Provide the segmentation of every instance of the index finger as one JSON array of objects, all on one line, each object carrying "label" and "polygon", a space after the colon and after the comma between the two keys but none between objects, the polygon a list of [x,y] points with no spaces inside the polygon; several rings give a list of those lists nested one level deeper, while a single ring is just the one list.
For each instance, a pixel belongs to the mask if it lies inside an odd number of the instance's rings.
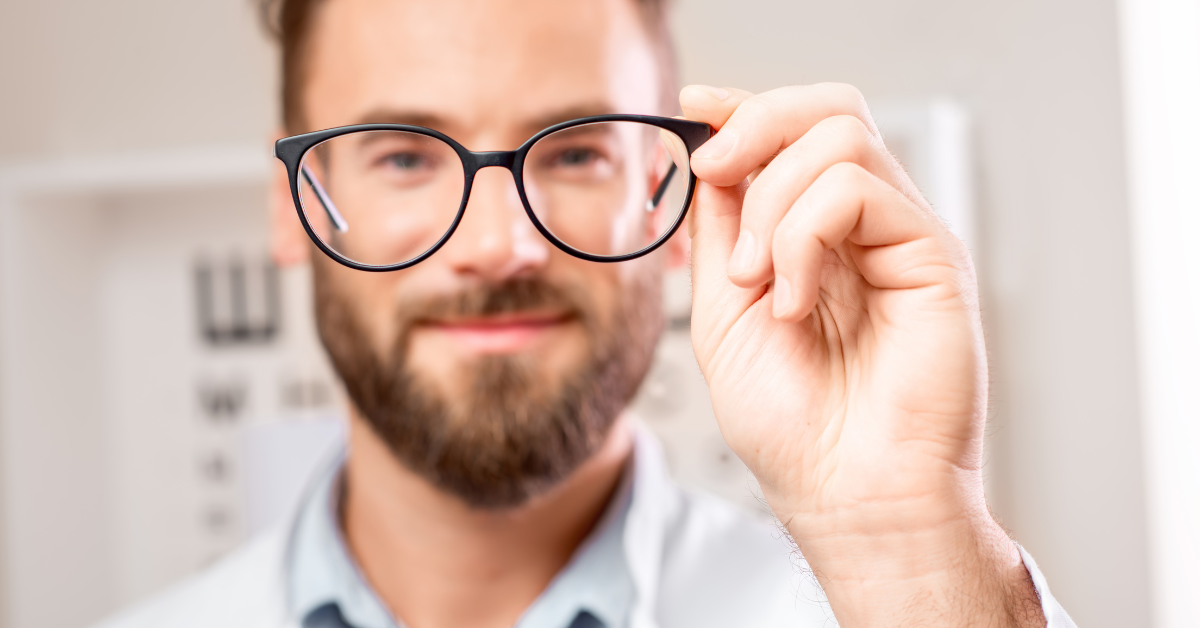
[{"label": "index finger", "polygon": [[754,96],[752,92],[734,88],[722,88],[703,85],[689,85],[682,89],[679,96],[680,105],[685,118],[706,123],[718,130],[723,127],[735,110],[745,101]]},{"label": "index finger", "polygon": [[741,181],[785,148],[793,143],[825,118],[847,115],[859,118],[873,135],[880,135],[860,92],[849,85],[826,83],[814,85],[785,87],[749,97],[739,104],[715,135],[691,156],[691,169],[700,179],[718,186],[731,186]]}]

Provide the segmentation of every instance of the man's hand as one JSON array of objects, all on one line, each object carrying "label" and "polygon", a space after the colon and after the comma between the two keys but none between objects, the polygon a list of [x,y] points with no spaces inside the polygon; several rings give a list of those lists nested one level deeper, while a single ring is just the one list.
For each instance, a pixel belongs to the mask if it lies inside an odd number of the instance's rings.
[{"label": "man's hand", "polygon": [[757,476],[771,507],[790,532],[819,579],[841,626],[965,626],[1044,625],[1037,597],[1016,548],[989,515],[984,499],[981,469],[988,372],[973,266],[964,244],[948,231],[886,148],[858,91],[844,85],[788,87],[760,94],[689,86],[680,95],[685,116],[720,129],[692,158],[691,167],[700,180],[691,217],[693,292],[692,338],[696,355],[709,385],[716,417],[726,441]]}]

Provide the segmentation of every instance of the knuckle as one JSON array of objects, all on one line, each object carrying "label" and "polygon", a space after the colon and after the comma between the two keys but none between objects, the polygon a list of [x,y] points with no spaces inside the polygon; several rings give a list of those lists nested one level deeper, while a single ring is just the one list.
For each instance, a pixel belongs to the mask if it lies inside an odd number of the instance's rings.
[{"label": "knuckle", "polygon": [[766,223],[770,214],[765,208],[767,203],[762,192],[751,186],[744,199],[741,214],[741,220],[742,228],[760,235],[766,227]]},{"label": "knuckle", "polygon": [[831,184],[838,186],[858,186],[865,183],[867,178],[871,176],[861,165],[852,162],[844,161],[835,164],[828,168],[821,176]]},{"label": "knuckle", "polygon": [[952,266],[960,273],[967,273],[974,279],[974,271],[973,260],[969,249],[966,244],[946,227],[943,231],[942,237],[943,241],[942,246],[951,261]]},{"label": "knuckle", "polygon": [[849,159],[857,159],[863,157],[875,148],[874,137],[863,121],[856,116],[843,114],[834,116],[821,121],[817,126],[826,135],[840,147]]},{"label": "knuckle", "polygon": [[857,116],[843,114],[835,116],[829,119],[835,127],[851,141],[867,141],[870,135],[869,130],[864,122]]},{"label": "knuckle", "polygon": [[804,235],[805,227],[802,221],[795,219],[783,221],[776,229],[772,236],[771,249],[773,258],[780,261],[788,262],[799,254],[797,245]]},{"label": "knuckle", "polygon": [[768,96],[781,102],[790,103],[802,102],[807,99],[811,99],[817,86],[807,85],[788,85],[763,93],[762,96]]},{"label": "knuckle", "polygon": [[770,116],[775,105],[776,97],[770,92],[757,94],[745,100],[738,108],[735,114],[745,120],[758,121]]},{"label": "knuckle", "polygon": [[850,110],[858,112],[866,108],[866,101],[861,91],[852,85],[844,83],[826,83],[821,86],[830,93],[830,97],[841,103]]},{"label": "knuckle", "polygon": [[802,141],[805,146],[820,146],[819,151],[828,160],[835,162],[845,161],[866,164],[878,161],[877,155],[881,152],[881,143],[862,120],[852,115],[835,115],[820,121],[806,135],[808,139]]},{"label": "knuckle", "polygon": [[874,128],[874,123],[866,100],[861,91],[852,85],[841,83],[824,84],[824,88],[828,90],[830,100],[836,103],[839,110],[849,112],[861,122],[868,133],[874,136],[878,135]]}]

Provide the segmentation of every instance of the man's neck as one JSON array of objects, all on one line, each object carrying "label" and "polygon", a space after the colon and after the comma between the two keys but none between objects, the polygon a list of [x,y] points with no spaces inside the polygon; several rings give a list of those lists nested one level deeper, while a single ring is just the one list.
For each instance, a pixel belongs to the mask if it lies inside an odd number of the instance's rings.
[{"label": "man's neck", "polygon": [[410,628],[509,628],[550,583],[599,520],[616,489],[633,449],[631,430],[625,420],[617,421],[602,448],[562,483],[519,508],[504,510],[473,509],[460,499],[443,492],[401,465],[365,422],[356,417],[351,420],[349,457],[346,466],[346,491],[343,504],[343,524],[350,551],[383,603]]}]

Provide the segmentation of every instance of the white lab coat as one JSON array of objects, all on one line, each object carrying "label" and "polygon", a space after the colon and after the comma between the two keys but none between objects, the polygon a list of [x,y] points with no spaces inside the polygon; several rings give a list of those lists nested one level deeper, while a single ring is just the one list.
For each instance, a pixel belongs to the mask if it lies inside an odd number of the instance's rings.
[{"label": "white lab coat", "polygon": [[[682,491],[669,480],[658,442],[646,433],[637,434],[632,499],[626,525],[624,548],[637,595],[630,622],[631,628],[727,628],[736,626],[794,628],[826,628],[835,624],[829,608],[802,558],[777,525],[753,519],[714,497]],[[298,619],[288,616],[285,581],[286,559],[290,525],[284,525],[258,538],[215,566],[142,605],[102,624],[99,628],[299,628]],[[1073,623],[1051,595],[1033,560],[1021,551],[1040,593],[1049,628],[1075,628]]]}]

